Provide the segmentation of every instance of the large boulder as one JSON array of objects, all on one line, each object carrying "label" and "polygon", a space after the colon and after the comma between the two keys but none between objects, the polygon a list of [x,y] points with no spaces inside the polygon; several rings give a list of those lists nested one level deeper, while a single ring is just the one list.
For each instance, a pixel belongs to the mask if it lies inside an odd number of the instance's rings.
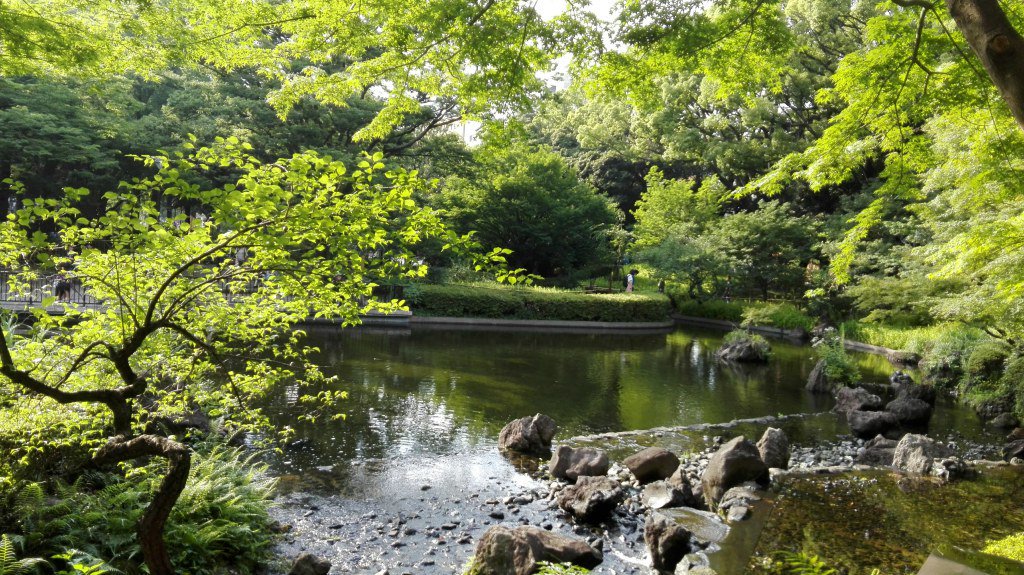
[{"label": "large boulder", "polygon": [[814,367],[809,375],[807,384],[805,388],[812,393],[829,394],[834,390],[835,384],[830,381],[826,373],[826,362],[822,358]]},{"label": "large boulder", "polygon": [[499,449],[532,454],[545,454],[549,452],[551,447],[551,442],[557,430],[557,424],[549,417],[542,414],[536,414],[515,420],[506,425],[499,434]]},{"label": "large boulder", "polygon": [[913,385],[914,383],[912,379],[909,375],[904,372],[900,370],[896,370],[895,372],[890,375],[889,381],[894,387],[906,385]]},{"label": "large boulder", "polygon": [[[930,405],[934,406],[937,394],[935,386],[927,385],[917,385],[906,375],[902,378],[897,378],[893,383],[893,387],[897,399],[916,399],[924,401]],[[896,372],[898,375],[902,372]],[[895,378],[896,374],[892,376]]]},{"label": "large boulder", "polygon": [[923,435],[915,434],[907,434],[900,440],[895,449],[893,460],[893,466],[905,472],[924,475],[931,472],[934,459],[946,457],[950,455],[949,451],[946,447]]},{"label": "large boulder", "polygon": [[739,341],[724,344],[717,350],[716,355],[720,360],[747,363],[766,363],[770,355],[770,348],[766,345],[762,343],[765,340],[758,341],[751,338],[747,338]]},{"label": "large boulder", "polygon": [[688,482],[678,483],[667,480],[659,480],[645,486],[641,496],[642,503],[653,509],[660,509],[686,506],[691,507],[697,504],[691,488]]},{"label": "large boulder", "polygon": [[908,398],[898,398],[888,403],[885,408],[886,411],[894,415],[901,426],[926,426],[930,420],[933,410],[932,406],[925,401],[920,399]]},{"label": "large boulder", "polygon": [[836,393],[836,404],[834,411],[841,413],[848,413],[852,411],[879,411],[883,409],[885,404],[879,396],[873,394],[862,388],[852,388],[843,386]]},{"label": "large boulder", "polygon": [[513,528],[502,526],[494,526],[484,533],[476,547],[473,572],[478,575],[530,575],[540,570],[539,562],[562,563],[569,563],[590,569],[600,564],[604,558],[600,550],[595,549],[583,541],[558,535],[538,527],[524,526]]},{"label": "large boulder", "polygon": [[767,467],[774,468],[787,469],[789,465],[790,453],[790,446],[788,438],[782,430],[769,427],[762,436],[757,444],[757,448],[763,461]]},{"label": "large boulder", "polygon": [[625,494],[621,486],[617,481],[606,476],[596,477],[582,476],[577,479],[576,484],[565,488],[558,497],[558,506],[573,515],[577,520],[587,523],[597,522],[607,517],[624,498]]},{"label": "large boulder", "polygon": [[659,571],[671,571],[691,550],[691,533],[671,519],[655,512],[646,522],[644,530],[644,539],[651,557],[654,568]]},{"label": "large boulder", "polygon": [[1010,461],[1015,458],[1019,458],[1024,459],[1024,439],[1017,439],[1019,440],[1012,441],[1005,445],[1002,451],[1003,452],[1003,456],[1006,461]]},{"label": "large boulder", "polygon": [[856,460],[857,464],[876,466],[892,466],[896,447],[898,443],[896,440],[888,439],[881,435],[877,435],[874,439],[870,440],[865,446],[864,450],[859,454]]},{"label": "large boulder", "polygon": [[704,498],[709,507],[713,508],[729,488],[748,481],[756,481],[764,485],[768,484],[769,476],[768,468],[764,463],[756,446],[748,441],[744,436],[738,436],[723,445],[711,458],[701,480]]},{"label": "large boulder", "polygon": [[874,437],[879,434],[886,435],[899,427],[899,421],[895,414],[885,411],[853,411],[846,414],[847,420],[852,433],[858,437],[865,439]]},{"label": "large boulder", "polygon": [[1017,428],[1020,424],[1019,419],[1012,413],[1002,413],[986,423],[990,426],[1001,429],[1008,429]]},{"label": "large boulder", "polygon": [[623,463],[642,484],[669,478],[679,466],[680,462],[677,456],[664,448],[656,447],[650,447],[626,458]]},{"label": "large boulder", "polygon": [[609,458],[603,450],[587,447],[576,449],[566,446],[558,446],[549,464],[550,473],[555,477],[574,481],[580,476],[599,476],[606,475],[609,469]]},{"label": "large boulder", "polygon": [[332,566],[331,562],[327,560],[308,553],[299,556],[295,561],[288,575],[327,575]]},{"label": "large boulder", "polygon": [[1004,395],[987,400],[975,405],[975,411],[982,420],[987,421],[991,420],[1005,413],[1013,413],[1015,405],[1015,400],[1013,395]]}]

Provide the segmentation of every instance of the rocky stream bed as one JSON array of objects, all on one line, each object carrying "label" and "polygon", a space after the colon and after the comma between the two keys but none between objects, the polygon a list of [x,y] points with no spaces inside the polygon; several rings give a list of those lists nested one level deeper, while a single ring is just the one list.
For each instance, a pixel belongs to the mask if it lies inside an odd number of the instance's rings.
[{"label": "rocky stream bed", "polygon": [[[285,559],[307,554],[330,561],[330,573],[435,575],[463,573],[486,531],[494,526],[531,526],[586,542],[604,557],[594,574],[655,574],[644,532],[655,508],[674,496],[650,494],[623,461],[638,451],[655,446],[679,456],[678,476],[686,479],[687,487],[699,485],[713,455],[727,441],[745,433],[753,441],[767,428],[793,426],[802,416],[757,418],[720,425],[701,425],[579,437],[554,442],[578,450],[598,447],[612,458],[606,475],[622,485],[621,501],[599,519],[582,522],[558,505],[571,480],[552,478],[547,458],[512,455],[515,472],[491,474],[469,491],[447,484],[443,474],[432,473],[433,481],[408,481],[386,499],[339,492],[333,487],[353,473],[373,473],[376,461],[357,461],[319,468],[303,476],[284,477],[274,515],[283,533],[278,552]],[[675,573],[715,572],[726,575],[755,571],[778,549],[807,547],[807,531],[779,520],[781,514],[807,519],[793,501],[826,502],[841,485],[846,506],[852,496],[849,485],[899,485],[897,493],[908,485],[905,473],[858,464],[873,447],[869,440],[841,436],[838,440],[790,444],[789,470],[772,470],[770,488],[765,491],[750,485],[747,494],[727,493],[716,515],[694,500],[692,506],[657,510],[692,534],[685,556],[673,568]],[[989,504],[1008,506],[987,531],[1024,530],[1024,489],[998,489],[993,503],[970,488],[926,475],[914,481],[945,492],[944,499],[973,496],[985,514]],[[997,458],[999,446],[973,443],[951,435],[934,442],[965,467],[956,472],[959,477],[968,469],[988,469],[990,465],[971,461]],[[864,565],[888,561],[891,573],[914,572],[929,552],[927,537],[919,537],[914,547],[889,558],[861,555]],[[995,484],[1022,484],[1020,467],[1005,466]],[[861,501],[859,507],[869,513],[898,506],[891,503]],[[858,517],[857,503],[833,513],[851,514],[849,523],[878,519]],[[865,533],[861,539],[893,539],[892,533]],[[458,459],[444,463],[457,473]],[[881,545],[881,554],[893,552],[891,545]],[[284,562],[274,570],[283,573],[289,569]],[[843,549],[846,558],[857,550]]]}]

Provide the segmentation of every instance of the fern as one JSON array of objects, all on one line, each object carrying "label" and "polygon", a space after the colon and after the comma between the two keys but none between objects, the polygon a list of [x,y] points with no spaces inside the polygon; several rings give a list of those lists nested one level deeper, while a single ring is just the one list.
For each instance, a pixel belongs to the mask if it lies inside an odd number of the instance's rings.
[{"label": "fern", "polygon": [[781,561],[776,566],[774,572],[780,575],[836,575],[837,571],[829,566],[822,560],[816,556],[800,552],[795,553],[782,551],[777,554]]},{"label": "fern", "polygon": [[32,558],[18,559],[13,541],[8,535],[4,534],[0,536],[0,575],[25,575],[33,572],[37,572],[40,567],[48,564],[45,560],[38,558]]}]

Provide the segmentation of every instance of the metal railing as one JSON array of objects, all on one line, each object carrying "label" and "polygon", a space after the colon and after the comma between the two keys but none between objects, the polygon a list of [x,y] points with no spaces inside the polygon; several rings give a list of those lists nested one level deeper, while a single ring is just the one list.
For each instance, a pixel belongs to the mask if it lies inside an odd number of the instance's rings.
[{"label": "metal railing", "polygon": [[68,283],[66,297],[55,300],[55,303],[70,303],[82,305],[95,305],[99,303],[96,299],[84,292],[80,283],[71,276],[58,274],[44,275],[30,281],[27,286],[21,285],[12,285],[11,278],[15,273],[6,270],[0,270],[0,304],[12,304],[18,307],[26,308],[39,306],[48,298],[59,296],[57,291],[58,285],[62,279]]}]

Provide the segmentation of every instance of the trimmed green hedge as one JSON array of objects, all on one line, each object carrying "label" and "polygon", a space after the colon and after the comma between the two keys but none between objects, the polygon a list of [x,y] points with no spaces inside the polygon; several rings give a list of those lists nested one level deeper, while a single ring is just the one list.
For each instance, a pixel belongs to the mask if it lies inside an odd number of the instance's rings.
[{"label": "trimmed green hedge", "polygon": [[410,307],[416,315],[442,317],[475,317],[479,318],[619,322],[654,322],[669,319],[670,303],[667,297],[659,294],[636,293],[628,294],[593,294],[522,287],[512,288],[448,285],[421,285],[406,292]]}]

